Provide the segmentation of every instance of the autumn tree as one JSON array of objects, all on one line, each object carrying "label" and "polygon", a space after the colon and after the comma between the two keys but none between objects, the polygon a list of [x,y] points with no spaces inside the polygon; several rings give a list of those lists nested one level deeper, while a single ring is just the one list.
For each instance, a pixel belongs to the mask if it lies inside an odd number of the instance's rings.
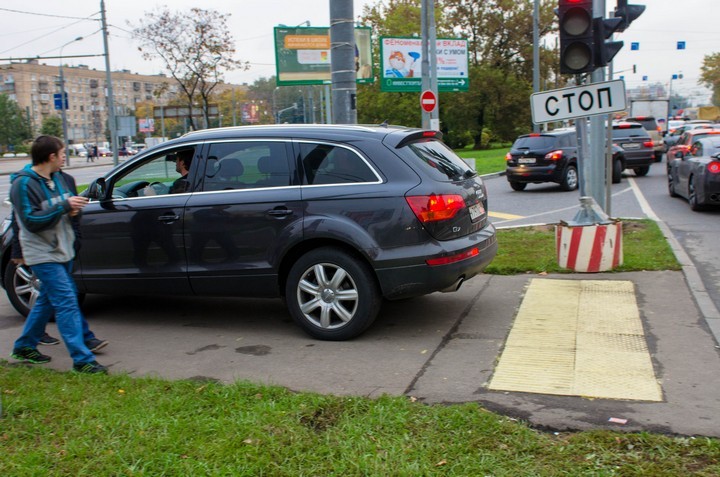
[{"label": "autumn tree", "polygon": [[[468,39],[470,88],[468,92],[439,93],[441,127],[449,144],[461,146],[470,135],[475,148],[487,147],[489,138],[508,141],[530,128],[529,97],[532,91],[533,54],[533,0],[439,0],[435,5],[435,18],[438,38],[456,37]],[[373,85],[358,85],[358,114],[360,122],[377,123],[386,120],[392,124],[419,126],[421,121],[417,93],[382,93],[377,82]],[[411,36],[420,34],[421,9],[419,0],[379,0],[374,4],[364,8],[362,20],[372,27],[374,36]],[[556,77],[556,53],[549,49],[541,48],[540,77],[547,82]],[[552,11],[554,3],[546,0],[541,3],[540,37],[558,28]],[[379,59],[379,52],[376,47],[374,54]]]},{"label": "autumn tree", "polygon": [[[247,63],[235,59],[234,39],[228,28],[227,21],[229,14],[222,14],[217,11],[198,8],[191,8],[189,12],[174,12],[163,6],[159,11],[146,13],[137,26],[133,26],[133,36],[139,41],[142,57],[149,60],[160,59],[170,76],[177,81],[186,101],[186,106],[192,111],[193,106],[200,105],[204,116],[205,125],[209,125],[210,102],[213,91],[218,83],[222,82],[224,72],[236,69],[245,69],[249,67]],[[189,119],[192,129],[198,129],[192,114]]]},{"label": "autumn tree", "polygon": [[720,106],[720,53],[714,53],[705,56],[701,69],[701,73],[699,82],[712,90],[712,101],[713,105]]}]

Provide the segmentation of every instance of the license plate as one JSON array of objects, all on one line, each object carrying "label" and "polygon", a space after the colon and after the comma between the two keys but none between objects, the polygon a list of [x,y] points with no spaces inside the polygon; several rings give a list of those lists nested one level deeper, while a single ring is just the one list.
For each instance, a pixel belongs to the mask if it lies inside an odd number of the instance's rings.
[{"label": "license plate", "polygon": [[481,204],[475,204],[469,207],[469,211],[471,219],[471,221],[474,221],[481,217],[484,213],[484,209]]},{"label": "license plate", "polygon": [[626,143],[621,146],[625,149],[638,149],[640,148],[640,144],[638,143]]},{"label": "license plate", "polygon": [[535,164],[536,160],[535,158],[518,158],[518,163],[521,164]]}]

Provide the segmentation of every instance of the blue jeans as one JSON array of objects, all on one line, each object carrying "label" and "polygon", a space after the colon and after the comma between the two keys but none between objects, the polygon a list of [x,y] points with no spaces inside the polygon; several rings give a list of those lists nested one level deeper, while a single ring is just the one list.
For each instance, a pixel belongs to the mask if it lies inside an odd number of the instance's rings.
[{"label": "blue jeans", "polygon": [[84,343],[84,333],[90,334],[78,303],[76,287],[71,274],[72,268],[72,262],[66,263],[47,263],[37,264],[30,267],[42,284],[39,295],[25,323],[22,334],[16,341],[14,345],[15,350],[25,347],[36,348],[40,338],[44,335],[46,324],[53,315],[54,310],[57,327],[74,363],[81,364],[96,361],[94,356]]}]

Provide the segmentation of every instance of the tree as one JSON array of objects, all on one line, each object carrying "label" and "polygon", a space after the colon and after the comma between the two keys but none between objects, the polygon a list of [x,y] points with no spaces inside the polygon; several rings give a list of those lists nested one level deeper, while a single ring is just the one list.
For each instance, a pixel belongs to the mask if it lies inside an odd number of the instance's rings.
[{"label": "tree", "polygon": [[0,147],[4,151],[6,147],[15,146],[31,138],[31,132],[22,110],[15,101],[11,99],[7,94],[0,94]]},{"label": "tree", "polygon": [[[248,64],[235,59],[234,39],[227,26],[228,14],[222,14],[214,10],[191,8],[189,12],[172,12],[163,6],[157,13],[145,13],[145,18],[141,19],[138,26],[133,28],[133,36],[141,43],[139,49],[145,59],[151,60],[157,58],[164,62],[165,69],[178,83],[186,101],[186,106],[191,109],[198,104],[202,107],[205,124],[209,125],[210,99],[216,85],[223,81],[223,72],[239,68],[248,69]],[[197,129],[192,114],[189,120],[192,128]]]},{"label": "tree", "polygon": [[[462,144],[468,135],[473,136],[475,148],[487,147],[489,135],[495,140],[511,141],[521,132],[526,132],[530,124],[529,96],[532,91],[532,70],[533,0],[441,0],[436,2],[435,13],[437,37],[468,38],[470,88],[468,92],[440,93],[440,111],[441,127],[448,143]],[[360,122],[377,123],[387,120],[391,123],[419,127],[421,120],[418,95],[414,93],[383,93],[376,82],[375,85],[358,85],[358,116]],[[371,26],[374,36],[409,36],[420,33],[420,0],[378,0],[375,5],[365,7],[362,20]],[[547,83],[555,77],[557,53],[542,47],[540,77]],[[552,12],[554,2],[545,0],[541,6],[540,25],[540,36],[556,30],[557,23]],[[379,51],[375,49],[375,58],[379,58]]]},{"label": "tree", "polygon": [[62,138],[63,135],[62,120],[59,116],[48,116],[43,119],[40,131],[41,134],[46,135],[50,135]]},{"label": "tree", "polygon": [[712,100],[713,105],[720,106],[720,53],[715,53],[705,56],[701,69],[701,73],[699,83],[703,84],[713,91]]}]

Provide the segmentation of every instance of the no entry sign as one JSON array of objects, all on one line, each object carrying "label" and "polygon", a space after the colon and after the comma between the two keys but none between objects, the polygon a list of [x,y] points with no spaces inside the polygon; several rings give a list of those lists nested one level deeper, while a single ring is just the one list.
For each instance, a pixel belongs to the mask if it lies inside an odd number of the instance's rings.
[{"label": "no entry sign", "polygon": [[437,98],[434,92],[430,90],[426,90],[421,93],[420,99],[421,107],[425,112],[430,113],[436,108],[437,104]]}]

